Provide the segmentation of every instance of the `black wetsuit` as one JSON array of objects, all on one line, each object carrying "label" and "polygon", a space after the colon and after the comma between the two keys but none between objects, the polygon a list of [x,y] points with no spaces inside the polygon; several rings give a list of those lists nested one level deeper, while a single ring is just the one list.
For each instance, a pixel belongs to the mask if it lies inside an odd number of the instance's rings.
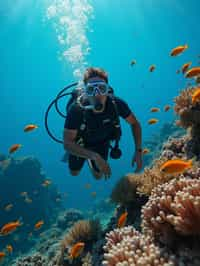
[{"label": "black wetsuit", "polygon": [[[112,121],[116,115],[116,111],[111,99],[108,96],[105,105],[104,111],[100,113],[95,113],[91,110],[87,110],[83,116],[83,110],[76,104],[72,104],[68,111],[67,116],[64,127],[67,129],[79,130],[83,122],[85,116],[86,123],[90,129],[84,137],[84,146],[85,148],[96,152],[102,156],[106,161],[108,158],[109,146],[112,134],[111,129],[111,125]],[[130,115],[131,111],[128,105],[125,101],[118,97],[114,97],[115,105],[117,109],[118,115],[125,119]],[[68,163],[70,170],[80,170],[83,166],[85,159],[80,157],[69,154]],[[93,161],[91,161],[93,167],[97,172],[98,169]]]}]

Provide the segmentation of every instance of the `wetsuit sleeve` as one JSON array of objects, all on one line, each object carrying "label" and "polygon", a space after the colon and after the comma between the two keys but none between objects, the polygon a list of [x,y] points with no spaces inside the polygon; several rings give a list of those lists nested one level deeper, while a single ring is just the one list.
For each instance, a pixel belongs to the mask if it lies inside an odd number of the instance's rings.
[{"label": "wetsuit sleeve", "polygon": [[128,105],[125,101],[118,97],[115,97],[115,101],[116,103],[119,116],[120,116],[125,119],[126,118],[131,114],[131,110]]},{"label": "wetsuit sleeve", "polygon": [[64,126],[64,128],[69,129],[77,129],[77,130],[79,129],[81,124],[83,120],[82,119],[82,113],[80,109],[75,105],[72,105],[68,111]]}]

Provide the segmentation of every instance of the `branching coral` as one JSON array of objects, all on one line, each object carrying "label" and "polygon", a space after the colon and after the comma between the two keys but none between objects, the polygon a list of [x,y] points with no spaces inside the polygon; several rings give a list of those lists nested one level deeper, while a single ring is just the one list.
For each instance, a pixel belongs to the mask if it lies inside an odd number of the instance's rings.
[{"label": "branching coral", "polygon": [[200,233],[200,179],[181,178],[180,180],[173,179],[168,183],[159,186],[155,188],[149,200],[142,210],[142,216],[143,220],[142,224],[143,232],[146,234],[151,235],[165,243],[169,242],[173,238],[179,235],[195,235],[199,237]]},{"label": "branching coral", "polygon": [[104,247],[105,252],[104,255],[104,259],[102,263],[103,265],[112,266],[134,265],[137,266],[147,266],[145,265],[154,266],[170,266],[175,265],[175,260],[174,255],[170,257],[168,253],[161,249],[153,243],[151,238],[143,235],[130,226],[120,229],[116,229],[113,231],[109,232],[106,236],[107,243]]}]

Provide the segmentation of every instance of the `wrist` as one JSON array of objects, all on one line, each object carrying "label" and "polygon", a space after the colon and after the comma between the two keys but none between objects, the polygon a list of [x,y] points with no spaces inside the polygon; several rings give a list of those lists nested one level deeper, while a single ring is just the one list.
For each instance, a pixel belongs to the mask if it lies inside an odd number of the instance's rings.
[{"label": "wrist", "polygon": [[97,159],[98,155],[97,153],[93,152],[92,152],[89,159],[95,161]]}]

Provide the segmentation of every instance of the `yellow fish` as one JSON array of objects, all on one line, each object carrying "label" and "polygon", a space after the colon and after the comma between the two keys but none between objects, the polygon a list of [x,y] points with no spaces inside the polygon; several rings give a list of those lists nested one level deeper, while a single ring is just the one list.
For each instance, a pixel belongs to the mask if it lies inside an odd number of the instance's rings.
[{"label": "yellow fish", "polygon": [[144,148],[142,151],[143,156],[144,155],[149,153],[151,151],[147,148]]},{"label": "yellow fish", "polygon": [[166,112],[171,108],[170,105],[165,105],[164,108],[165,113]]},{"label": "yellow fish", "polygon": [[166,174],[178,174],[182,173],[187,169],[191,168],[193,163],[193,160],[183,161],[185,160],[177,159],[171,159],[173,160],[169,160],[162,164],[160,168],[160,171]]},{"label": "yellow fish", "polygon": [[13,247],[11,245],[7,245],[6,248],[9,253],[12,253],[13,251]]}]

